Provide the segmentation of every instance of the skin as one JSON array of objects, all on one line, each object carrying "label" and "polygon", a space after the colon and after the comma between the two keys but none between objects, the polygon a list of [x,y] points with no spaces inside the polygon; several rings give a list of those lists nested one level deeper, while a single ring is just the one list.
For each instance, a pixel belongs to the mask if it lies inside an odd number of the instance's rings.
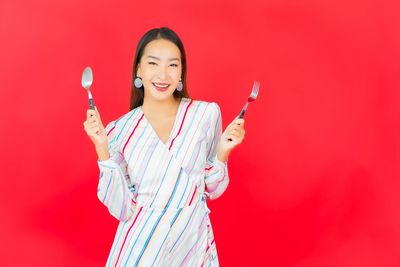
[{"label": "skin", "polygon": [[[162,142],[166,143],[170,136],[171,131],[173,127],[179,105],[179,101],[174,98],[173,94],[181,77],[182,71],[180,49],[173,43],[167,40],[159,39],[151,42],[145,47],[143,55],[138,66],[137,76],[142,78],[144,89],[144,99],[142,109],[146,118],[151,125]],[[96,107],[95,110],[87,109],[87,117],[84,123],[84,128],[87,134],[95,146],[99,161],[110,159],[110,155],[108,149],[108,141],[100,115]],[[244,124],[244,120],[235,118],[226,128],[221,137],[217,151],[217,158],[222,161],[227,161],[231,151],[243,141],[245,135]]]}]

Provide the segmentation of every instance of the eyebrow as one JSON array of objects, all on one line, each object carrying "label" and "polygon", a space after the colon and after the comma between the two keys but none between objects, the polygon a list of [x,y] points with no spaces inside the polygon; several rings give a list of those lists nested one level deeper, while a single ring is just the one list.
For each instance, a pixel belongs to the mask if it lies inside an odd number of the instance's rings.
[{"label": "eyebrow", "polygon": [[[147,58],[149,58],[160,61],[160,58],[153,56],[147,56]],[[176,61],[174,60],[180,61],[180,59],[178,58],[169,58],[168,61]]]}]

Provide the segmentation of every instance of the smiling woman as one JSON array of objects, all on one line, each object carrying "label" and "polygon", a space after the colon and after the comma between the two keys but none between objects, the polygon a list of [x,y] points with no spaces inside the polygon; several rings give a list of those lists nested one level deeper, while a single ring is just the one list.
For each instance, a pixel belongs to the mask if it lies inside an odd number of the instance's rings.
[{"label": "smiling woman", "polygon": [[241,143],[244,137],[244,119],[235,119],[222,134],[222,121],[219,106],[215,103],[189,99],[186,86],[186,57],[183,45],[176,33],[167,28],[151,30],[144,35],[138,45],[134,61],[131,103],[131,110],[120,118],[111,122],[104,128],[98,111],[89,109],[85,123],[85,129],[95,146],[99,159],[100,177],[98,187],[98,198],[120,222],[108,259],[107,266],[139,266],[218,266],[219,264],[206,200],[218,198],[225,190],[229,181],[227,165],[228,156],[235,147]]},{"label": "smiling woman", "polygon": [[[180,81],[181,83],[181,68],[180,51],[174,43],[164,39],[159,39],[151,42],[146,46],[141,62],[138,63],[137,74],[138,79],[142,79],[145,90],[144,97],[150,99],[164,100],[175,91]],[[171,90],[170,94],[158,94],[158,92],[166,92]]]}]

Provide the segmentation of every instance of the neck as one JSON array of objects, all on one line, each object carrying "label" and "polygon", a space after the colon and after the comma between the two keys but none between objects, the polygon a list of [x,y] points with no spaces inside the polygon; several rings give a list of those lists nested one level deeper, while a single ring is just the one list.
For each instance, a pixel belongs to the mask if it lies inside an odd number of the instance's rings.
[{"label": "neck", "polygon": [[173,116],[176,114],[179,107],[180,100],[173,97],[170,98],[166,100],[160,101],[153,99],[147,98],[145,97],[143,101],[142,109],[146,116],[154,117],[158,117]]}]

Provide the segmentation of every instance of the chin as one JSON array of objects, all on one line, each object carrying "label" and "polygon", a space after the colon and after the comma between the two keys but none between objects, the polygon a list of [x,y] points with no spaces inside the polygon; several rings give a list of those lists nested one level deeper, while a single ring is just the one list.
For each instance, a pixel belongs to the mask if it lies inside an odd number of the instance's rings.
[{"label": "chin", "polygon": [[170,99],[172,97],[174,97],[173,94],[174,91],[169,91],[161,92],[155,91],[157,92],[152,92],[150,93],[151,97],[152,98],[158,101],[164,101]]}]

